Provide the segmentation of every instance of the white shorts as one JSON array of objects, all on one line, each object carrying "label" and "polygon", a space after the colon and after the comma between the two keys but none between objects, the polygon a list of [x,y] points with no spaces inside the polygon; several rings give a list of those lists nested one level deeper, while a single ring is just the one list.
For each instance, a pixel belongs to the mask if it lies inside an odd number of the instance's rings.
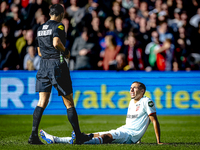
[{"label": "white shorts", "polygon": [[104,134],[108,134],[108,133],[112,135],[113,139],[114,139],[111,143],[126,144],[133,144],[133,142],[131,140],[132,136],[129,132],[129,131],[125,129],[120,127],[120,128],[115,129],[117,130],[113,130],[102,132],[98,132],[100,136]]}]

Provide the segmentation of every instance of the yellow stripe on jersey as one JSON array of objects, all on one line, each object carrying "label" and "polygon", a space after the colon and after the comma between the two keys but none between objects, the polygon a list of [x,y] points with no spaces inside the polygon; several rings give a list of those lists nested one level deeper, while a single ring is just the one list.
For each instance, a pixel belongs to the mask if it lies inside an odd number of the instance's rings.
[{"label": "yellow stripe on jersey", "polygon": [[60,30],[64,30],[64,26],[63,25],[59,25],[58,27]]}]

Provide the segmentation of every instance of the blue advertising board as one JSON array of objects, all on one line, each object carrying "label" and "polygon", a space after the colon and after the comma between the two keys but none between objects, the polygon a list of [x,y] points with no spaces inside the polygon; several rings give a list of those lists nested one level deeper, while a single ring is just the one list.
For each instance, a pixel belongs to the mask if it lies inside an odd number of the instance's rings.
[{"label": "blue advertising board", "polygon": [[[72,71],[71,75],[73,86],[73,95],[76,108],[79,115],[83,114],[85,115],[89,114],[91,115],[95,114],[102,115],[100,114],[126,115],[127,109],[130,99],[129,89],[133,81],[139,81],[144,83],[147,88],[145,95],[151,98],[155,104],[158,115],[200,115],[200,72],[197,71],[193,72],[142,72],[134,71],[126,72],[104,71]],[[0,71],[0,114],[32,114],[37,104],[39,98],[38,93],[35,92],[36,71]],[[59,97],[57,92],[53,87],[49,103],[43,114],[57,114],[62,115],[67,113],[61,97]]]}]

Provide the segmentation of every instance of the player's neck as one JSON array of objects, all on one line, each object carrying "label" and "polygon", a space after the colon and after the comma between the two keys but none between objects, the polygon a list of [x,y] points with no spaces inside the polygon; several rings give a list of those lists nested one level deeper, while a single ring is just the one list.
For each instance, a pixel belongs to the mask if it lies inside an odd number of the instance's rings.
[{"label": "player's neck", "polygon": [[137,103],[140,99],[139,100],[137,99],[138,100],[134,99],[134,103]]},{"label": "player's neck", "polygon": [[50,19],[51,20],[58,22],[60,22],[58,16],[51,16]]},{"label": "player's neck", "polygon": [[136,103],[139,101],[140,101],[140,99],[144,96],[137,98],[138,99],[133,99],[135,104]]}]

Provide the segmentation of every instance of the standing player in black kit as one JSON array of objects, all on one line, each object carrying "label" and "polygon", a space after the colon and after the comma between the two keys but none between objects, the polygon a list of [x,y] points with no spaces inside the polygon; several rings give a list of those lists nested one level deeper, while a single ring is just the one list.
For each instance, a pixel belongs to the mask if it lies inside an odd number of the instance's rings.
[{"label": "standing player in black kit", "polygon": [[33,144],[44,144],[40,140],[38,136],[38,127],[44,110],[48,104],[51,91],[53,85],[57,89],[59,97],[61,95],[64,103],[67,109],[67,113],[69,122],[70,122],[77,137],[76,141],[77,145],[91,139],[93,135],[92,134],[88,135],[81,133],[79,126],[78,118],[76,110],[74,106],[73,97],[72,84],[68,67],[63,57],[68,58],[70,57],[70,53],[64,46],[66,41],[65,36],[65,31],[64,26],[61,22],[64,15],[64,11],[63,7],[59,4],[51,5],[50,12],[50,20],[49,20],[38,28],[36,41],[39,56],[41,56],[40,68],[37,73],[36,92],[39,92],[39,101],[34,111],[33,116],[33,120],[32,133],[29,138],[28,143]]}]

